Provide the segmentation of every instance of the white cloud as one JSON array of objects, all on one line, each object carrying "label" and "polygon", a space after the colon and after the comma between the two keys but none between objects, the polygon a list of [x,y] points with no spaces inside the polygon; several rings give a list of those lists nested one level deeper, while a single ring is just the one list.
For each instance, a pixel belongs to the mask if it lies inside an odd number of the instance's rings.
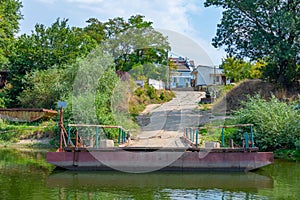
[{"label": "white cloud", "polygon": [[65,0],[68,2],[75,3],[90,4],[95,4],[103,2],[105,0]]},{"label": "white cloud", "polygon": [[199,10],[198,6],[196,5],[196,1],[191,1],[187,3],[183,0],[112,0],[64,0],[70,3],[78,4],[78,7],[92,13],[97,17],[103,20],[111,18],[120,16],[126,18],[132,15],[139,14],[146,16],[146,19],[154,22],[154,27],[157,27],[169,29],[176,31],[185,32],[192,31],[192,27],[189,22],[188,16],[188,12],[198,12]]},{"label": "white cloud", "polygon": [[[190,15],[196,16],[202,11],[198,0],[184,1],[186,0],[113,0],[115,1],[107,0],[68,0],[66,1],[77,3],[80,8],[90,11],[96,15],[95,17],[105,21],[107,19],[120,16],[126,19],[132,15],[139,14],[146,16],[146,20],[154,22],[153,26],[156,28],[168,30],[182,34],[186,37],[193,38],[196,43],[193,47],[189,46],[186,47],[185,44],[181,44],[182,52],[189,54],[183,56],[187,56],[195,60],[199,64],[216,65],[220,64],[221,60],[225,54],[223,50],[218,50],[213,47],[210,42],[203,39],[198,35],[199,31],[195,29],[199,27],[193,27],[191,23],[193,19]],[[173,43],[174,47],[177,51],[180,45]],[[198,58],[192,58],[192,57],[198,55]],[[186,50],[190,48],[190,52]]]},{"label": "white cloud", "polygon": [[35,1],[47,4],[53,4],[57,2],[57,0],[37,0]]},{"label": "white cloud", "polygon": [[[205,51],[211,58],[213,64],[219,64],[224,54],[223,50],[218,51],[211,46],[210,41],[205,40],[199,36],[199,30],[197,30],[201,25],[201,20],[208,20],[206,19],[199,19],[197,18],[203,9],[202,2],[197,0],[188,0],[190,1],[182,0],[60,0],[79,8],[68,12],[73,12],[72,16],[78,16],[78,10],[81,14],[84,13],[87,18],[83,19],[84,21],[91,17],[95,17],[102,21],[106,21],[108,19],[116,17],[122,17],[126,19],[133,15],[140,14],[145,16],[147,21],[152,21],[155,28],[165,29],[183,34],[188,37],[193,38],[193,40],[197,42],[199,50],[193,48],[193,51],[201,52],[201,56]],[[59,2],[58,0],[38,0],[38,1],[50,3]],[[184,56],[191,57],[197,55],[192,53],[189,55],[181,55]],[[181,49],[186,49],[185,45],[183,44]],[[200,58],[199,65],[204,60]],[[198,27],[194,27],[196,23]],[[195,62],[198,58],[194,58]],[[204,62],[208,64],[208,61]]]}]

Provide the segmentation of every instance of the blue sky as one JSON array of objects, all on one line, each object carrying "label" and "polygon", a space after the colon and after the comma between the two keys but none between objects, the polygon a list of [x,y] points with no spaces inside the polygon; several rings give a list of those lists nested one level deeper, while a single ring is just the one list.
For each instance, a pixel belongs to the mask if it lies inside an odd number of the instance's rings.
[{"label": "blue sky", "polygon": [[[173,50],[176,50],[176,54],[181,55],[195,61],[197,65],[219,65],[226,54],[223,49],[215,49],[211,44],[211,39],[215,36],[217,24],[221,21],[221,9],[213,7],[209,8],[204,8],[202,0],[22,0],[23,7],[22,12],[25,18],[21,21],[20,34],[25,33],[29,34],[33,30],[36,23],[44,24],[49,27],[58,17],[63,18],[68,18],[70,26],[84,27],[86,25],[85,21],[92,17],[97,18],[102,21],[107,21],[107,19],[117,17],[123,17],[126,19],[133,15],[138,14],[144,15],[146,19],[153,22],[153,26],[161,31],[172,39],[171,46]],[[174,36],[169,35],[170,33]]]}]

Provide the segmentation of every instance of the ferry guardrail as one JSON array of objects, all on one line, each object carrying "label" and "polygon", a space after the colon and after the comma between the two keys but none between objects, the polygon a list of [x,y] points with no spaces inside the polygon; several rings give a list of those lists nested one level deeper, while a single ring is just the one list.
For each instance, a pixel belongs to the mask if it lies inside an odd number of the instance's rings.
[{"label": "ferry guardrail", "polygon": [[225,147],[225,129],[227,128],[244,127],[248,127],[250,128],[250,139],[249,137],[249,135],[247,132],[244,134],[245,138],[245,147],[248,148],[249,148],[249,139],[252,141],[251,142],[251,148],[253,148],[255,147],[254,142],[254,137],[253,128],[254,124],[235,124],[237,125],[232,125],[216,126],[198,127],[186,127],[185,130],[184,135],[191,143],[195,144],[196,148],[198,148],[199,142],[199,134],[201,134],[201,130],[216,129],[222,129],[221,134],[222,137],[221,142],[221,147]]},{"label": "ferry guardrail", "polygon": [[[71,127],[94,127],[95,129],[96,142],[95,147],[98,148],[99,148],[99,128],[104,128],[119,129],[118,140],[118,144],[121,144],[126,142],[126,138],[129,134],[130,136],[130,130],[127,130],[122,127],[123,126],[108,125],[104,125],[86,124],[68,124],[67,129],[67,145],[72,145],[71,136]],[[75,146],[73,143],[73,146],[77,147],[78,145],[78,132],[76,132],[76,142]]]}]

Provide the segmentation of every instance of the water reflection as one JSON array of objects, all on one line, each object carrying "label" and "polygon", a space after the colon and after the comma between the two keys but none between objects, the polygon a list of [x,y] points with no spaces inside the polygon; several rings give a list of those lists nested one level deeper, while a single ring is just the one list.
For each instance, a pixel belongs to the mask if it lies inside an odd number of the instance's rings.
[{"label": "water reflection", "polygon": [[120,198],[124,197],[131,199],[223,199],[228,197],[232,197],[240,199],[251,199],[259,197],[262,200],[262,196],[257,195],[258,189],[269,189],[273,188],[273,182],[272,178],[254,173],[173,173],[164,173],[130,174],[119,172],[83,172],[61,171],[56,171],[46,178],[47,187],[52,188],[56,187],[75,190],[77,195],[83,192],[87,193],[89,196],[94,197],[101,194],[105,194],[112,198],[116,195]]},{"label": "water reflection", "polygon": [[95,188],[100,188],[109,190],[112,188],[119,188],[117,189],[127,191],[136,188],[138,189],[147,187],[149,189],[164,188],[175,189],[205,189],[216,188],[224,190],[233,191],[239,190],[240,191],[257,191],[257,189],[268,188],[273,188],[273,182],[272,178],[254,173],[189,173],[163,172],[140,174],[131,174],[120,172],[84,172],[62,171],[54,171],[47,179],[47,186],[52,187],[68,187],[80,189],[84,187]]},{"label": "water reflection", "polygon": [[12,149],[0,149],[0,199],[300,199],[300,163],[282,161],[276,160],[274,164],[253,173],[167,173],[129,174],[118,172],[83,172],[61,171],[53,170],[54,166],[46,163],[45,158],[45,151],[41,152],[30,150],[23,151]]}]

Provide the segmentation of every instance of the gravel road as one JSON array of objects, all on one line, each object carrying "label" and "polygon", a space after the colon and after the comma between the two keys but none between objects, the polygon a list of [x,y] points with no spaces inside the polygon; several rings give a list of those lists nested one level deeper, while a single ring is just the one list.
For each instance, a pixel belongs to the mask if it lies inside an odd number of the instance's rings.
[{"label": "gravel road", "polygon": [[205,94],[206,93],[194,91],[174,91],[176,97],[172,100],[159,106],[152,106],[152,110],[148,108],[147,112],[149,112],[150,116],[150,123],[146,126],[142,127],[142,131],[138,135],[137,140],[132,140],[128,146],[135,147],[187,147],[188,145],[183,141],[179,138],[183,135],[185,127],[194,127],[199,125],[203,119],[201,116],[201,111],[197,107],[198,103]]}]

